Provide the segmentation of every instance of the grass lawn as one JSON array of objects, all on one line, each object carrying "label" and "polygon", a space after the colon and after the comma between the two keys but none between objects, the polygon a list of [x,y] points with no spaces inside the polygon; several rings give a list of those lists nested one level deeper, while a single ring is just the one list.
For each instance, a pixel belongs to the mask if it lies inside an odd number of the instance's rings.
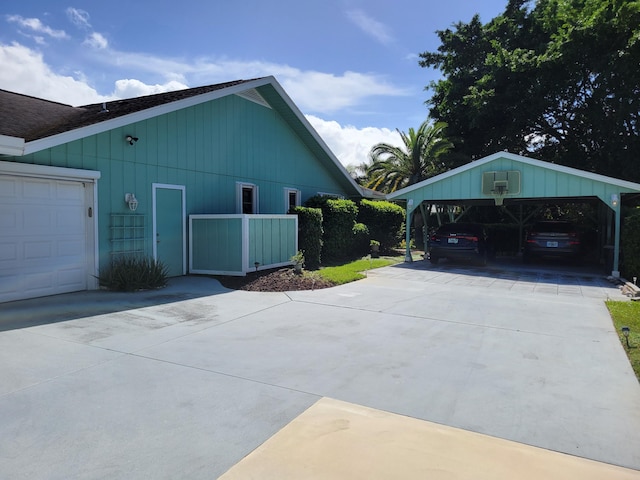
[{"label": "grass lawn", "polygon": [[[627,302],[607,301],[606,304],[612,317],[614,325],[629,359],[636,376],[640,380],[640,302]],[[630,333],[628,338],[629,344],[629,348],[627,348],[627,343],[625,338],[621,332],[623,326],[629,327]]]},{"label": "grass lawn", "polygon": [[364,278],[366,275],[364,272],[371,269],[378,268],[403,262],[405,256],[397,256],[389,257],[385,256],[378,258],[371,258],[367,257],[347,263],[342,265],[325,267],[315,272],[320,276],[336,285],[340,285]]}]

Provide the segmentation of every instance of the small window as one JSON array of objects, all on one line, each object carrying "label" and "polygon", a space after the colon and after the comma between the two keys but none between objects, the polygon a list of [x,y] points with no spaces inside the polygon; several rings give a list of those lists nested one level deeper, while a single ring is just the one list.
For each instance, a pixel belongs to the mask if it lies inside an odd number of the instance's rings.
[{"label": "small window", "polygon": [[301,194],[300,190],[293,189],[289,188],[285,188],[285,213],[297,206],[301,206]]},{"label": "small window", "polygon": [[237,212],[244,214],[254,214],[258,213],[258,188],[255,184],[241,183],[237,183]]}]

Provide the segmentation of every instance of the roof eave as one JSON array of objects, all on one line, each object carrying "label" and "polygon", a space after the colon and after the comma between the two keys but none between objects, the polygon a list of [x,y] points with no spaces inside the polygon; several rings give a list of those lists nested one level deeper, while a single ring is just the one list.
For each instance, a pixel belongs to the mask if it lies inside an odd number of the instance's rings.
[{"label": "roof eave", "polygon": [[321,137],[291,99],[286,92],[274,77],[268,77],[271,81],[269,82],[273,87],[304,127],[309,131],[313,138],[341,173],[346,178],[350,185],[359,196],[364,196],[364,192],[360,185],[358,185]]},{"label": "roof eave", "polygon": [[24,154],[33,153],[114,129],[125,126],[196,105],[220,98],[270,83],[273,77],[264,77],[228,87],[160,105],[83,127],[47,137],[27,142],[25,146]]},{"label": "roof eave", "polygon": [[0,135],[0,155],[20,156],[24,155],[25,149],[25,139],[23,138],[8,136],[4,135]]},{"label": "roof eave", "polygon": [[266,85],[271,85],[293,113],[297,119],[310,134],[335,166],[345,178],[349,185],[357,195],[363,196],[362,189],[352,178],[333,153],[273,76],[267,76],[180,100],[157,106],[122,116],[58,134],[28,142],[24,145],[23,154],[33,153],[118,128],[213,100]]}]

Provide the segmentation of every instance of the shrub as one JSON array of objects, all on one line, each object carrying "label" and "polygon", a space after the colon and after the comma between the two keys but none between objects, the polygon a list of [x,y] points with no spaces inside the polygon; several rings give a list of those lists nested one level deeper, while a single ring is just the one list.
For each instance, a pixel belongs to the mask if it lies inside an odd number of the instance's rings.
[{"label": "shrub", "polygon": [[353,235],[353,227],[355,223],[358,209],[354,201],[320,196],[315,196],[307,200],[305,206],[321,208],[323,217],[323,262],[339,261],[349,257],[352,251]]},{"label": "shrub", "polygon": [[370,237],[380,242],[380,248],[382,252],[387,252],[398,245],[402,238],[405,219],[405,210],[397,204],[386,201],[375,201],[364,199],[360,202],[358,213],[358,221],[368,226]]},{"label": "shrub", "polygon": [[368,226],[362,223],[355,223],[352,229],[353,233],[352,256],[356,257],[360,257],[368,254],[370,247],[370,236]]},{"label": "shrub", "polygon": [[305,261],[305,267],[310,270],[319,269],[321,262],[321,257],[323,230],[323,217],[322,210],[318,208],[298,207],[294,207],[289,213],[298,215],[298,249],[304,253]]},{"label": "shrub", "polygon": [[160,288],[166,286],[167,282],[167,268],[163,263],[147,257],[122,257],[113,260],[105,270],[101,272],[98,278],[100,285],[112,290],[121,291],[135,291],[139,290]]},{"label": "shrub", "polygon": [[635,276],[640,278],[640,208],[635,208],[630,215],[625,218],[621,231],[621,246],[623,257],[621,272],[623,276],[629,279]]}]

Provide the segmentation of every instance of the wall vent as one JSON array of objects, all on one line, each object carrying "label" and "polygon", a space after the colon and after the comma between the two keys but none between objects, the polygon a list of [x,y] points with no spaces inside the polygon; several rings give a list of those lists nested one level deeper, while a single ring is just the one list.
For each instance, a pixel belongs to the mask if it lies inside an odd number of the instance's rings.
[{"label": "wall vent", "polygon": [[240,97],[258,104],[267,108],[272,108],[268,103],[260,94],[256,89],[250,89],[239,93],[235,94]]}]

